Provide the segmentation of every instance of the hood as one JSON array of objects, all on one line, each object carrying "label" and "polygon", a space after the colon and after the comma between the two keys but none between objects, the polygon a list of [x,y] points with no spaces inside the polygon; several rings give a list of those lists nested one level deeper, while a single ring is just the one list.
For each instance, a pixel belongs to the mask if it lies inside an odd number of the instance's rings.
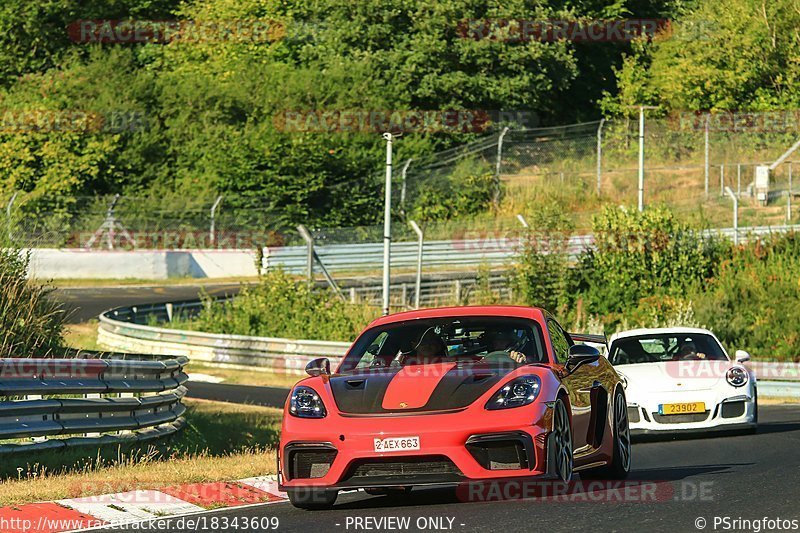
[{"label": "hood", "polygon": [[653,392],[682,391],[695,391],[712,389],[721,383],[725,383],[727,370],[736,365],[732,362],[727,360],[718,361],[674,361],[651,363],[641,363],[615,366],[615,370],[627,379],[628,383],[627,389],[630,395],[637,393],[645,394]]},{"label": "hood", "polygon": [[355,414],[375,414],[436,411],[463,408],[471,404],[496,385],[506,375],[515,369],[511,365],[467,364],[448,363],[411,365],[400,368],[358,370],[331,376],[329,384],[334,399],[340,412]]}]

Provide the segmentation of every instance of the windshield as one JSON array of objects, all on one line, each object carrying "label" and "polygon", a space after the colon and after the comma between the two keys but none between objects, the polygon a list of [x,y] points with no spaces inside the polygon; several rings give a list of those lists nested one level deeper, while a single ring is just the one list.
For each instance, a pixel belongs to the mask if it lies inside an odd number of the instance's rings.
[{"label": "windshield", "polygon": [[669,361],[706,360],[728,360],[727,356],[715,338],[707,334],[656,334],[622,338],[616,340],[611,344],[609,361],[614,365],[661,362]]},{"label": "windshield", "polygon": [[481,361],[492,363],[519,365],[547,361],[541,329],[536,321],[495,317],[457,317],[407,321],[374,328],[364,333],[356,342],[343,363],[341,371],[372,368],[393,367],[450,362],[465,363]]}]

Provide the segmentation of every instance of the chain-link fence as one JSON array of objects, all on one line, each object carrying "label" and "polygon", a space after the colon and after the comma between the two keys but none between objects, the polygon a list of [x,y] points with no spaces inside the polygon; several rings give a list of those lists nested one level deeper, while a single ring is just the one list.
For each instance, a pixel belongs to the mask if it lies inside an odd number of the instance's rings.
[{"label": "chain-link fence", "polygon": [[[448,240],[470,233],[499,239],[520,227],[516,214],[527,215],[540,208],[543,202],[556,201],[573,219],[576,230],[589,230],[591,216],[605,203],[636,206],[639,193],[639,119],[630,118],[544,128],[506,128],[484,134],[470,142],[424,157],[394,161],[392,208],[395,220],[394,239],[416,240],[407,222],[415,219],[425,230],[426,238]],[[788,129],[765,127],[765,120],[723,120],[717,115],[691,115],[670,118],[646,118],[644,126],[644,205],[666,204],[682,217],[714,226],[730,225],[732,205],[724,190],[727,186],[740,198],[742,224],[757,225],[783,224],[792,219],[793,173],[800,167],[789,158],[771,172],[767,199],[758,203],[754,188],[756,167],[774,162],[797,140]],[[0,199],[6,209],[0,213],[4,233],[24,245],[57,247],[172,248],[243,248],[303,244],[291,223],[268,202],[209,193],[192,197],[177,195],[121,196],[116,202],[112,196],[80,197],[50,210],[40,207],[34,212],[25,211],[19,198]],[[304,221],[322,242],[338,243],[378,241],[383,237],[380,225],[356,228],[314,228],[313,222]],[[368,187],[375,199],[359,208],[375,210],[375,220],[382,219],[384,172],[378,172],[358,182],[361,189]],[[344,183],[332,196],[356,185]]]}]

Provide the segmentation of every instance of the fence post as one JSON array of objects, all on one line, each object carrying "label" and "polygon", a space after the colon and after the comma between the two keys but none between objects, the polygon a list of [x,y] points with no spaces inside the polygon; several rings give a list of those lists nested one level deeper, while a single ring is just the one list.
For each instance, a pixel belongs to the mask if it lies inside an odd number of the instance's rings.
[{"label": "fence post", "polygon": [[417,267],[415,285],[415,290],[414,305],[415,309],[419,309],[420,305],[421,285],[423,252],[424,240],[424,235],[421,229],[415,221],[408,221],[413,230],[418,236]]},{"label": "fence post", "polygon": [[738,225],[738,199],[730,187],[726,187],[725,191],[733,201],[733,209],[734,241],[735,246],[738,246],[739,242]]},{"label": "fence post", "polygon": [[597,162],[596,166],[597,182],[597,195],[600,196],[601,194],[602,176],[602,130],[605,120],[604,118],[601,118],[598,128],[597,133]]},{"label": "fence post", "polygon": [[9,243],[13,241],[12,225],[12,211],[13,205],[17,197],[18,193],[14,192],[8,203],[6,207],[6,221],[7,231]]},{"label": "fence post", "polygon": [[209,234],[211,247],[213,248],[215,244],[215,217],[216,211],[223,197],[219,195],[214,203],[211,208],[210,213],[210,232]]},{"label": "fence post", "polygon": [[710,163],[709,158],[709,123],[710,115],[711,114],[707,113],[705,118],[704,133],[704,152],[705,156],[704,163],[704,175],[705,197],[707,201],[709,194],[709,167]]},{"label": "fence post", "polygon": [[314,249],[314,240],[313,238],[304,225],[300,224],[297,229],[303,239],[305,240],[307,248],[307,282],[309,286],[313,283]]},{"label": "fence post", "polygon": [[502,147],[504,138],[510,128],[505,126],[498,138],[497,151],[495,175],[495,181],[494,186],[495,188],[493,201],[495,206],[499,205],[500,193],[500,179],[502,160]]},{"label": "fence post", "polygon": [[401,174],[401,180],[400,203],[400,211],[403,216],[405,216],[406,191],[407,189],[407,171],[413,159],[409,158],[405,163],[402,169]]},{"label": "fence post", "polygon": [[724,196],[724,164],[720,164],[720,196]]},{"label": "fence post", "polygon": [[791,160],[788,164],[788,183],[787,206],[787,224],[791,224],[791,215],[792,193],[792,163]]},{"label": "fence post", "polygon": [[456,279],[454,285],[454,289],[455,305],[460,305],[461,301],[462,285],[462,283],[460,279]]},{"label": "fence post", "polygon": [[741,196],[741,163],[737,164],[737,197]]}]

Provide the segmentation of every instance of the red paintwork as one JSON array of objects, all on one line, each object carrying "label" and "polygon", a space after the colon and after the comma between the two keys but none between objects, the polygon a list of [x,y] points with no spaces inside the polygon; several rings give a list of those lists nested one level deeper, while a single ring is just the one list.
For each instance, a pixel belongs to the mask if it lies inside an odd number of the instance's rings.
[{"label": "red paintwork", "polygon": [[[547,473],[546,439],[552,428],[552,411],[546,404],[561,396],[566,403],[572,420],[576,467],[611,460],[613,448],[612,409],[605,416],[606,429],[602,444],[593,447],[589,442],[590,417],[593,411],[588,392],[595,380],[601,380],[608,389],[610,403],[616,387],[621,386],[618,377],[603,356],[597,363],[584,365],[577,371],[567,376],[562,365],[556,362],[548,331],[545,311],[537,308],[514,306],[473,306],[430,309],[400,313],[379,318],[371,323],[365,330],[391,323],[426,318],[475,316],[523,318],[538,322],[544,335],[549,363],[541,365],[525,365],[512,371],[500,382],[463,410],[439,413],[343,416],[338,410],[331,389],[329,376],[310,377],[299,383],[318,392],[327,410],[327,417],[320,419],[304,419],[289,415],[287,398],[279,448],[279,480],[282,489],[306,487],[332,487],[341,481],[352,461],[365,458],[443,455],[451,460],[470,481],[543,475]],[[464,446],[471,435],[514,431],[528,433],[534,439],[535,465],[533,469],[488,470],[482,467]],[[283,474],[287,469],[283,449],[291,442],[329,443],[337,447],[337,456],[326,475],[322,478],[287,480]],[[432,365],[418,365],[416,371],[423,371],[421,378],[411,378],[412,367],[407,367],[398,374],[401,378],[396,387],[393,379],[384,397],[384,409],[389,401],[404,401],[412,405],[424,405],[435,385],[432,376],[442,376],[447,371]],[[488,411],[484,406],[505,383],[524,375],[537,375],[541,381],[540,395],[532,404],[517,408]],[[378,438],[420,436],[421,451],[374,452],[374,439]],[[608,375],[614,376],[614,382],[608,382]]]},{"label": "red paintwork", "polygon": [[93,517],[54,503],[38,503],[12,507],[0,507],[0,521],[3,525],[2,533],[50,533],[101,526],[106,522]]},{"label": "red paintwork", "polygon": [[200,483],[162,488],[159,491],[179,499],[202,507],[209,508],[221,506],[228,507],[265,502],[281,499],[277,496],[268,493],[254,487],[240,485],[236,483],[217,482]]},{"label": "red paintwork", "polygon": [[440,363],[428,365],[414,365],[405,367],[397,373],[388,386],[382,403],[383,409],[395,409],[399,407],[411,409],[420,408],[426,405],[432,393],[444,375],[457,366],[455,363]]}]

